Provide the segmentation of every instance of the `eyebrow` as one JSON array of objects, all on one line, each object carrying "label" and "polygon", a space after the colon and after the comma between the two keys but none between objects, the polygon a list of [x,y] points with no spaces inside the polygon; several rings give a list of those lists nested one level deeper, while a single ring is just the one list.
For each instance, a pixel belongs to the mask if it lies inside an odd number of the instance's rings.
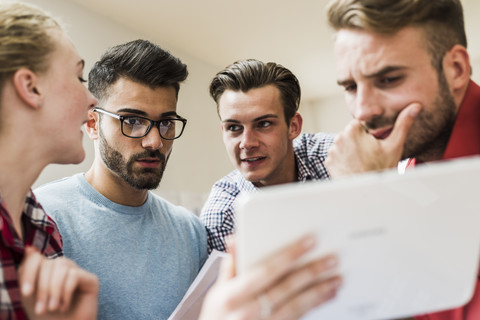
[{"label": "eyebrow", "polygon": [[[145,112],[141,110],[129,108],[122,108],[116,111],[118,113],[122,112],[123,113],[128,113],[135,114],[141,116],[148,117],[148,114]],[[174,111],[168,111],[170,112],[165,112],[161,114],[160,118],[162,118],[170,116],[174,116],[179,117],[177,113]]]},{"label": "eyebrow", "polygon": [[[383,76],[391,72],[408,69],[406,68],[408,67],[400,66],[387,66],[371,74],[365,75],[363,75],[363,77],[369,79]],[[355,82],[351,79],[347,79],[343,80],[337,80],[337,84],[341,86],[345,86],[353,83]]]},{"label": "eyebrow", "polygon": [[[279,118],[278,115],[272,114],[267,114],[262,116],[261,116],[254,119],[253,120],[252,122],[257,122],[265,119],[272,118]],[[223,120],[222,123],[230,122],[231,123],[240,123],[240,121],[232,119],[225,119],[227,120]]]},{"label": "eyebrow", "polygon": [[77,64],[78,66],[79,64],[82,68],[82,70],[85,66],[85,62],[82,58]]}]

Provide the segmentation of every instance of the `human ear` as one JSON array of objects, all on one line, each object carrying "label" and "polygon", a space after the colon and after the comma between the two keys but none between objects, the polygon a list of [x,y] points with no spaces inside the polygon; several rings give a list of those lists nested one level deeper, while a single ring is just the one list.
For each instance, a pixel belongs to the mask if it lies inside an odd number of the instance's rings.
[{"label": "human ear", "polygon": [[92,140],[97,140],[99,137],[99,114],[91,109],[88,112],[88,120],[85,124],[85,129],[87,133]]},{"label": "human ear", "polygon": [[33,108],[37,109],[41,107],[43,102],[44,97],[38,88],[38,78],[34,72],[26,68],[21,68],[15,72],[13,76],[13,84],[16,91],[19,97],[28,105]]},{"label": "human ear", "polygon": [[301,132],[302,128],[303,120],[302,116],[298,113],[295,113],[295,114],[290,121],[289,128],[289,139],[292,140],[296,138]]},{"label": "human ear", "polygon": [[453,95],[455,96],[459,94],[463,95],[463,91],[468,85],[470,79],[471,73],[471,69],[469,60],[469,56],[466,48],[460,45],[454,45],[446,54],[443,61],[444,73],[448,83]]}]

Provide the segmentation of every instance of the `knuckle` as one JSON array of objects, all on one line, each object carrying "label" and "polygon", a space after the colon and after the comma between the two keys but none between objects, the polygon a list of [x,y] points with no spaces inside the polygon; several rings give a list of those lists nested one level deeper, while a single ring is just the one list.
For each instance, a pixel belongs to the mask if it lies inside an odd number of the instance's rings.
[{"label": "knuckle", "polygon": [[93,274],[91,274],[92,278],[92,280],[97,286],[99,283],[99,279],[97,275]]},{"label": "knuckle", "polygon": [[350,136],[354,135],[354,133],[358,130],[358,126],[357,123],[353,122],[350,122],[346,127],[343,133],[344,134],[341,134],[339,138],[341,139],[344,135]]},{"label": "knuckle", "polygon": [[76,267],[72,267],[70,268],[69,268],[68,272],[68,276],[71,278],[76,280],[77,279],[80,277],[80,273],[78,268]]},{"label": "knuckle", "polygon": [[303,314],[305,309],[307,309],[306,305],[305,307],[306,302],[299,299],[295,299],[297,300],[292,301],[291,305],[289,309],[289,313],[290,317],[294,318],[298,318],[299,317]]},{"label": "knuckle", "polygon": [[235,319],[242,320],[250,320],[251,318],[246,312],[243,312],[239,313],[237,318]]},{"label": "knuckle", "polygon": [[343,133],[340,133],[336,135],[333,141],[333,145],[337,144],[339,142],[343,139]]},{"label": "knuckle", "polygon": [[314,287],[316,304],[323,302],[332,298],[335,296],[337,289],[337,279],[335,278],[325,281],[318,286]]},{"label": "knuckle", "polygon": [[337,152],[338,154],[338,149],[337,145],[333,145],[329,148],[325,162],[327,164],[331,164],[332,160],[331,158],[336,156]]},{"label": "knuckle", "polygon": [[224,308],[227,310],[234,310],[236,307],[236,302],[234,298],[232,296],[228,295],[226,296],[224,296],[223,301]]}]

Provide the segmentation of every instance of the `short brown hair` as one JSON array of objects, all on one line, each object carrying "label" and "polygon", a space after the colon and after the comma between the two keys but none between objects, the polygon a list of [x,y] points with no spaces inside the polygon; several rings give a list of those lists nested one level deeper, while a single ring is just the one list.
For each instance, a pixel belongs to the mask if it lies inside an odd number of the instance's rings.
[{"label": "short brown hair", "polygon": [[217,113],[218,111],[218,104],[221,96],[226,90],[230,90],[246,92],[251,89],[258,88],[268,85],[273,85],[279,89],[284,111],[285,119],[288,124],[297,111],[300,103],[301,91],[299,83],[297,78],[291,71],[279,64],[272,62],[265,63],[261,61],[253,59],[241,60],[235,62],[216,74],[210,85],[210,94],[217,104]]},{"label": "short brown hair", "polygon": [[329,23],[335,30],[346,29],[357,29],[371,31],[383,34],[394,34],[406,26],[418,27],[423,31],[427,48],[432,58],[432,65],[439,71],[443,70],[442,65],[443,56],[455,45],[459,44],[467,48],[467,43],[464,25],[463,10],[460,0],[340,0],[332,0],[328,6],[328,17]]}]

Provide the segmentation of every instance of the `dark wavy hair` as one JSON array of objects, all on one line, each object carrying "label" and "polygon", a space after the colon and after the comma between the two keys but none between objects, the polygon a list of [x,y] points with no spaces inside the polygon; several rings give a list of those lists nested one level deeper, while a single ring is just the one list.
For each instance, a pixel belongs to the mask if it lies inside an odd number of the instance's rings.
[{"label": "dark wavy hair", "polygon": [[173,86],[178,94],[180,83],[186,79],[188,75],[187,66],[167,51],[152,43],[146,40],[135,40],[108,49],[94,65],[89,73],[88,79],[89,89],[98,100],[100,105],[107,96],[109,88],[121,77],[134,81],[152,88]]}]

